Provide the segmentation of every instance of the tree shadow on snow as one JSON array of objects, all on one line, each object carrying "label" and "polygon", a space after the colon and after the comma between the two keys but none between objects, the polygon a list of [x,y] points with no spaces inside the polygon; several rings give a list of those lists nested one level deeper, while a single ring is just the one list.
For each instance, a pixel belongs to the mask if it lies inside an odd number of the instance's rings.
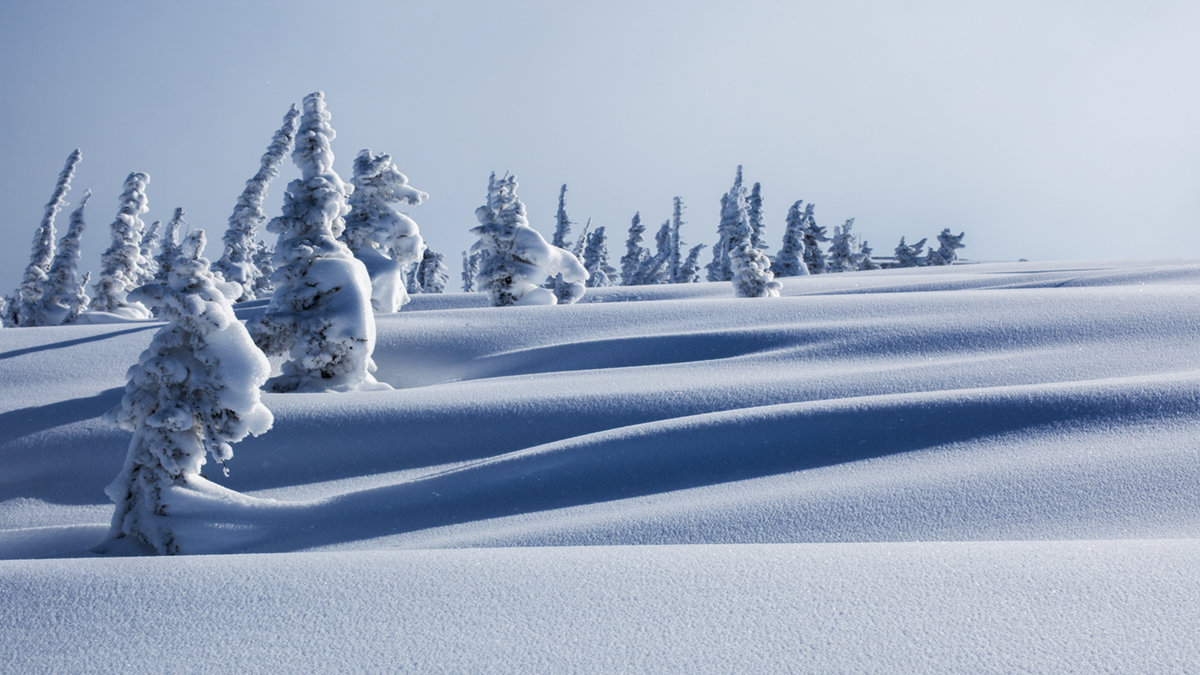
[{"label": "tree shadow on snow", "polygon": [[53,343],[41,344],[26,348],[0,353],[0,360],[10,359],[35,353],[80,345],[152,329],[156,330],[161,328],[161,324],[155,323],[117,331],[75,339],[61,341]]}]

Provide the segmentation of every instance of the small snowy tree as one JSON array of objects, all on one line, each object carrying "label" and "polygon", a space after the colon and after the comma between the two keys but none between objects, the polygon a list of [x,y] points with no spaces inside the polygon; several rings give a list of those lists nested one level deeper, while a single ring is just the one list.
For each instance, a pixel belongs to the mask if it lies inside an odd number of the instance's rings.
[{"label": "small snowy tree", "polygon": [[767,247],[764,236],[765,228],[763,217],[763,202],[760,183],[756,182],[753,186],[747,201],[747,214],[750,231],[750,240],[753,247],[765,252]]},{"label": "small snowy tree", "polygon": [[864,239],[859,250],[859,259],[858,270],[863,271],[880,270],[880,265],[873,260],[873,249],[869,246],[868,242]]},{"label": "small snowy tree", "polygon": [[408,179],[386,153],[374,154],[369,148],[360,151],[354,162],[353,191],[349,198],[350,212],[341,238],[368,269],[372,285],[371,303],[376,312],[395,312],[408,302],[408,275],[420,261],[424,250],[424,244],[415,221],[399,209],[403,206],[416,206],[428,199],[428,194],[409,186]]},{"label": "small snowy tree", "polygon": [[253,298],[263,298],[273,294],[274,286],[272,279],[274,272],[274,248],[260,240],[255,243],[254,253],[252,258],[254,266],[260,273],[253,283]]},{"label": "small snowy tree", "polygon": [[420,282],[424,293],[444,293],[449,281],[449,270],[445,264],[443,254],[435,252],[431,249],[426,248],[419,267]]},{"label": "small snowy tree", "polygon": [[617,271],[609,263],[606,231],[605,227],[601,226],[592,231],[584,251],[583,264],[589,275],[587,282],[587,287],[605,287],[614,285],[619,280]]},{"label": "small snowy tree", "polygon": [[370,306],[371,284],[366,268],[337,237],[344,229],[343,217],[350,211],[346,198],[353,188],[343,182],[334,170],[331,143],[335,136],[321,91],[305,97],[302,118],[292,157],[302,176],[289,184],[285,196],[282,215],[271,220],[266,229],[278,235],[275,257],[274,294],[263,315],[249,327],[257,345],[269,356],[284,356],[280,375],[267,382],[268,389],[278,392],[345,391],[380,387],[372,375],[375,368],[371,357],[375,342],[375,320]]},{"label": "small snowy tree", "polygon": [[200,256],[206,242],[202,230],[187,237],[171,265],[167,284],[151,283],[133,291],[131,297],[152,307],[167,321],[128,372],[128,381],[121,404],[109,416],[124,429],[134,432],[123,468],[105,492],[116,506],[107,541],[130,538],[152,547],[160,554],[187,553],[188,543],[175,528],[172,517],[188,500],[188,493],[212,493],[221,491],[199,475],[208,455],[223,466],[233,456],[231,444],[271,429],[273,421],[270,411],[261,403],[259,390],[269,373],[269,362],[254,345],[223,293],[217,288],[207,260]]},{"label": "small snowy tree", "polygon": [[804,263],[810,274],[820,274],[826,272],[827,262],[825,254],[821,246],[822,243],[829,241],[825,227],[817,225],[813,213],[814,205],[810,202],[805,209],[803,230],[804,234]]},{"label": "small snowy tree", "polygon": [[957,249],[966,247],[962,242],[964,232],[954,236],[949,228],[944,228],[937,238],[940,245],[937,251],[930,250],[929,261],[935,265],[947,265],[951,264],[958,259]]},{"label": "small snowy tree", "polygon": [[127,300],[128,293],[141,284],[146,263],[142,256],[140,246],[144,230],[140,215],[148,211],[146,192],[149,177],[146,173],[133,172],[127,177],[120,200],[119,212],[110,227],[111,245],[102,255],[99,279],[94,286],[95,294],[89,306],[90,310],[121,314],[129,318],[138,319],[149,319],[149,312],[142,304]]},{"label": "small snowy tree", "polygon": [[837,273],[858,270],[857,248],[852,228],[855,219],[849,218],[841,227],[835,227],[835,233],[829,253],[826,272]]},{"label": "small snowy tree", "polygon": [[780,251],[772,263],[772,270],[776,277],[804,276],[810,274],[804,261],[805,253],[804,239],[805,235],[806,214],[811,213],[811,204],[807,212],[802,210],[803,200],[797,200],[789,209],[787,216],[783,241]]},{"label": "small snowy tree", "polygon": [[557,208],[555,229],[552,238],[552,245],[561,248],[566,248],[568,239],[570,233],[572,222],[569,218],[565,206],[565,195],[567,191],[567,184],[561,185]]},{"label": "small snowy tree", "polygon": [[699,256],[706,244],[698,244],[690,249],[686,259],[681,263],[677,279],[674,283],[694,283],[699,281]]},{"label": "small snowy tree", "polygon": [[670,246],[671,242],[671,221],[665,221],[660,227],[655,236],[656,247],[654,255],[647,256],[638,272],[638,284],[643,285],[669,283]]},{"label": "small snowy tree", "polygon": [[752,246],[749,241],[743,241],[730,254],[733,271],[733,286],[738,297],[779,297],[783,285],[774,279],[774,275],[770,270],[771,262],[768,256],[758,249]]},{"label": "small snowy tree", "polygon": [[462,290],[465,292],[472,292],[476,291],[476,278],[478,274],[481,256],[478,252],[472,253],[462,252],[463,270],[461,275],[462,283]]},{"label": "small snowy tree", "polygon": [[38,310],[37,325],[59,325],[70,323],[86,308],[88,300],[86,293],[87,274],[81,280],[78,269],[81,237],[85,228],[84,210],[92,192],[86,191],[70,217],[68,229],[58,244],[48,274],[45,290]]},{"label": "small snowy tree", "polygon": [[59,176],[51,197],[45,206],[43,217],[35,233],[30,260],[26,268],[22,282],[15,295],[15,301],[9,310],[15,314],[15,324],[22,326],[43,325],[40,310],[54,254],[55,234],[54,220],[65,204],[65,196],[70,188],[70,183],[82,155],[80,149],[75,149],[69,156]]},{"label": "small snowy tree", "polygon": [[926,239],[922,239],[918,242],[910,246],[905,243],[905,239],[903,236],[898,245],[894,250],[895,260],[895,267],[915,267],[923,265],[922,253],[925,245]]},{"label": "small snowy tree", "polygon": [[[524,205],[516,194],[517,183],[515,177],[509,176],[496,181],[494,172],[489,180],[488,203],[475,210],[479,225],[470,231],[479,238],[472,248],[472,253],[482,254],[477,284],[488,293],[494,306],[505,306],[519,304],[553,304],[577,300],[582,296],[588,273],[576,256],[566,250],[548,244],[538,232],[529,226]],[[572,295],[561,299],[553,292],[537,285],[543,278],[561,274]]]},{"label": "small snowy tree", "polygon": [[713,251],[713,259],[707,267],[707,280],[712,281],[727,281],[732,279],[733,275],[730,253],[738,248],[742,242],[750,242],[751,234],[746,197],[746,191],[742,184],[743,180],[742,168],[739,164],[733,186],[721,199],[721,220],[718,229],[718,242]]},{"label": "small snowy tree", "polygon": [[185,223],[183,219],[184,213],[182,208],[177,207],[174,211],[172,219],[168,223],[159,240],[159,250],[155,260],[156,266],[155,283],[167,283],[171,266],[178,255],[178,248],[180,243],[179,234],[181,229]]},{"label": "small snowy tree", "polygon": [[642,245],[645,230],[645,226],[641,223],[640,212],[635,212],[630,225],[626,246],[626,252],[620,260],[621,269],[620,276],[622,285],[629,286],[636,285],[641,283],[639,272],[645,260],[648,256],[648,252]]},{"label": "small snowy tree", "polygon": [[682,216],[683,204],[680,197],[676,196],[673,199],[673,212],[671,220],[671,225],[669,247],[668,276],[668,283],[689,283],[683,281],[681,276],[683,261],[682,250],[685,244],[681,236],[681,228],[684,223]]},{"label": "small snowy tree", "polygon": [[223,236],[224,252],[220,258],[213,266],[214,271],[226,281],[237,284],[242,289],[235,301],[241,302],[256,299],[259,279],[264,273],[255,262],[258,239],[258,229],[267,219],[263,206],[269,184],[278,175],[281,162],[293,145],[297,131],[300,112],[293,104],[283,119],[282,125],[274,135],[261,159],[258,171],[247,182],[228,220],[228,226]]}]

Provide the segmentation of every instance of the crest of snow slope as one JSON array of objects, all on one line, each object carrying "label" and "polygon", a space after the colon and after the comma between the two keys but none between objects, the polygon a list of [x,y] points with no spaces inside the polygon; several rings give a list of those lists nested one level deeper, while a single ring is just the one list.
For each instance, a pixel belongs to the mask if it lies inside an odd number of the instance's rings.
[{"label": "crest of snow slope", "polygon": [[[768,303],[734,299],[728,283],[595,290],[585,305],[495,309],[478,306],[483,295],[418,296],[404,312],[378,321],[377,377],[401,389],[392,392],[264,396],[276,419],[276,430],[241,444],[224,485],[248,496],[244,502],[197,499],[181,525],[213,552],[284,552],[248,564],[245,579],[271,598],[291,598],[315,576],[341,588],[352,608],[389,598],[411,614],[364,608],[343,623],[384,631],[433,612],[433,628],[457,636],[464,615],[517,617],[503,627],[476,631],[532,650],[503,662],[545,671],[573,652],[585,671],[692,656],[716,670],[755,669],[753,651],[817,670],[891,665],[1051,667],[1057,663],[1200,664],[1196,646],[1177,637],[1196,632],[1195,576],[1177,573],[1195,567],[1200,485],[1200,267],[1186,264],[1073,263],[1058,265],[981,265],[784,279],[783,298]],[[119,466],[128,437],[97,418],[118,399],[125,369],[149,340],[153,323],[13,330],[0,333],[5,397],[0,412],[0,557],[81,556],[102,538],[111,512],[101,490]],[[168,565],[196,565],[212,574],[243,558],[212,562],[91,560],[0,564],[0,588],[17,588],[18,606],[33,607],[74,574],[197,592],[210,614],[235,611],[237,593],[222,601],[198,572],[182,582]],[[440,654],[397,646],[390,653],[415,669],[442,656],[468,670],[492,651],[448,638]],[[396,580],[373,586],[379,567],[418,571],[423,564],[483,569],[488,591],[468,574],[422,575],[424,595]],[[590,544],[583,549],[436,553],[366,550]],[[538,630],[565,611],[585,618],[589,635]],[[132,612],[132,600],[95,600],[91,612]],[[292,664],[329,654],[311,641],[290,655]],[[701,547],[610,549],[605,545],[702,543]],[[583,579],[623,578],[610,597]],[[19,632],[0,632],[0,647],[29,648]],[[318,595],[290,606],[303,616],[325,606]],[[554,649],[588,636],[609,649]],[[557,606],[549,613],[529,588],[535,579]],[[740,577],[770,577],[737,599]],[[1009,540],[993,544],[834,543]],[[1126,539],[1094,544],[1030,543],[1055,539]],[[730,615],[747,628],[737,640],[726,635]],[[271,658],[286,651],[267,645],[245,656]],[[677,568],[674,582],[642,570]],[[358,633],[330,627],[330,641]],[[380,646],[357,650],[366,665]],[[100,625],[83,632],[108,644]]]}]

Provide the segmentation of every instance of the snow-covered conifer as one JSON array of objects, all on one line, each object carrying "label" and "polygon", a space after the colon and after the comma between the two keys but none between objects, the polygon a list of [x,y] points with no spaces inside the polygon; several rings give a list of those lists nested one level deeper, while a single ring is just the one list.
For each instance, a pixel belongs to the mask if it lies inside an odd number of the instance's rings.
[{"label": "snow-covered conifer", "polygon": [[753,247],[765,252],[767,247],[764,236],[765,226],[763,218],[761,188],[760,183],[756,182],[753,186],[750,194],[747,199],[747,214],[750,231],[750,240]]},{"label": "snow-covered conifer", "polygon": [[825,254],[820,244],[829,241],[825,227],[817,225],[813,213],[814,205],[810,202],[806,208],[804,216],[804,262],[806,267],[811,274],[820,274],[826,272],[827,262]]},{"label": "snow-covered conifer", "polygon": [[[475,210],[479,225],[470,231],[479,238],[472,248],[472,253],[482,253],[477,283],[480,289],[488,293],[494,306],[520,304],[553,304],[578,300],[582,296],[588,273],[576,256],[561,248],[551,245],[527,223],[525,207],[516,194],[517,183],[515,177],[509,176],[496,181],[494,172],[489,180],[488,203]],[[543,278],[560,274],[570,295],[565,298],[557,297],[555,293],[538,285]]]},{"label": "snow-covered conifer", "polygon": [[932,265],[947,265],[951,264],[958,259],[957,249],[966,247],[962,242],[964,232],[954,236],[949,228],[945,228],[937,237],[940,246],[936,251],[930,250],[929,258]]},{"label": "snow-covered conifer", "polygon": [[424,293],[444,293],[449,281],[449,270],[445,263],[443,254],[435,252],[431,249],[426,248],[419,267],[420,282]]},{"label": "snow-covered conifer", "polygon": [[263,315],[249,327],[257,345],[269,356],[283,356],[282,373],[266,383],[275,392],[308,391],[341,391],[385,387],[374,380],[372,354],[375,343],[375,322],[371,307],[371,283],[366,268],[337,237],[344,229],[343,217],[350,211],[346,199],[353,187],[344,183],[334,170],[331,143],[335,136],[321,91],[305,97],[301,122],[292,156],[302,176],[291,182],[286,190],[282,215],[271,220],[266,229],[278,235],[275,254],[274,293]]},{"label": "snow-covered conifer", "polygon": [[614,285],[619,280],[617,270],[610,265],[607,244],[606,228],[602,226],[597,228],[590,233],[583,257],[583,264],[589,275],[586,286],[591,287],[605,287]]},{"label": "snow-covered conifer", "polygon": [[873,260],[873,250],[865,239],[859,248],[858,259],[858,270],[863,271],[878,270],[881,266]]},{"label": "snow-covered conifer", "polygon": [[850,218],[841,226],[835,228],[835,234],[829,252],[826,272],[835,273],[854,271],[858,269],[857,248],[852,230],[854,219]]},{"label": "snow-covered conifer", "polygon": [[54,255],[55,233],[54,220],[65,203],[65,196],[70,187],[70,182],[82,155],[80,149],[75,149],[69,156],[59,176],[51,197],[45,206],[43,217],[35,233],[30,260],[26,268],[22,282],[15,295],[15,301],[9,309],[15,316],[15,325],[26,326],[40,325],[40,309],[50,269]]},{"label": "snow-covered conifer", "polygon": [[662,284],[669,283],[670,246],[671,240],[671,221],[665,221],[656,233],[655,239],[656,245],[655,253],[645,258],[641,267],[638,272],[638,281],[639,285]]},{"label": "snow-covered conifer", "polygon": [[750,242],[751,235],[745,189],[742,184],[743,180],[742,167],[738,165],[735,180],[729,192],[721,197],[721,220],[718,229],[718,242],[713,251],[713,259],[707,267],[707,280],[712,281],[730,281],[733,276],[730,253],[739,247],[743,241]]},{"label": "snow-covered conifer", "polygon": [[768,256],[747,241],[740,242],[738,247],[730,252],[730,256],[733,273],[733,286],[738,297],[779,297],[782,286],[781,282],[774,280],[774,275],[770,270],[771,262]]},{"label": "snow-covered conifer", "polygon": [[620,274],[621,284],[627,286],[637,285],[641,282],[638,274],[644,261],[648,257],[648,253],[642,245],[645,229],[641,222],[640,213],[636,211],[632,219],[626,244],[626,252],[620,260],[621,270]]},{"label": "snow-covered conifer", "polygon": [[269,184],[278,175],[281,162],[293,145],[297,131],[300,112],[293,104],[283,119],[282,126],[276,132],[260,160],[260,166],[255,175],[248,180],[228,220],[228,226],[223,236],[224,252],[213,266],[214,272],[227,281],[239,285],[242,291],[235,301],[240,302],[256,299],[259,285],[257,280],[265,274],[255,263],[258,239],[258,229],[268,219],[263,206]]},{"label": "snow-covered conifer", "polygon": [[811,214],[811,204],[808,211],[802,210],[803,200],[797,200],[789,209],[787,216],[782,246],[772,264],[772,270],[776,277],[804,276],[810,274],[804,261],[805,253],[804,240],[805,236],[806,214]]},{"label": "snow-covered conifer", "polygon": [[45,292],[38,310],[37,325],[60,325],[71,322],[87,307],[86,285],[88,276],[80,277],[78,269],[81,237],[85,228],[84,210],[92,192],[87,190],[71,215],[67,231],[59,242],[49,270]]},{"label": "snow-covered conifer", "polygon": [[90,310],[122,314],[130,318],[141,319],[149,318],[149,312],[142,304],[127,300],[128,293],[140,284],[145,266],[140,247],[144,226],[139,216],[148,210],[146,190],[150,178],[146,173],[134,172],[127,177],[120,200],[119,212],[110,227],[111,245],[102,255],[99,279],[94,286],[95,294],[89,306]]},{"label": "snow-covered conifer", "polygon": [[683,206],[681,198],[676,195],[673,199],[673,212],[671,222],[668,269],[668,283],[688,283],[681,280],[682,258],[682,249],[685,245],[681,236],[681,228],[684,223],[682,216]]},{"label": "snow-covered conifer", "polygon": [[274,286],[272,279],[274,272],[274,247],[268,245],[262,240],[255,242],[252,260],[255,268],[259,271],[259,276],[254,280],[253,291],[254,298],[263,298],[273,294]]},{"label": "snow-covered conifer", "polygon": [[571,252],[577,259],[581,259],[583,250],[584,250],[591,229],[592,219],[588,218],[578,238],[571,251]]},{"label": "snow-covered conifer", "polygon": [[178,255],[178,249],[180,242],[180,232],[185,223],[183,219],[184,213],[183,208],[177,207],[174,211],[173,215],[159,239],[159,249],[155,259],[156,271],[154,279],[155,283],[167,283],[171,266]]},{"label": "snow-covered conifer", "polygon": [[406,290],[420,283],[414,270],[422,257],[424,245],[417,225],[400,207],[419,205],[428,198],[427,194],[412,187],[389,155],[385,153],[375,154],[368,148],[360,151],[354,162],[353,191],[349,198],[350,212],[341,238],[368,269],[372,285],[371,303],[376,312],[396,312],[409,300]]},{"label": "snow-covered conifer", "polygon": [[158,262],[154,248],[158,246],[159,230],[161,226],[161,220],[155,220],[144,233],[139,247],[143,265],[140,276],[140,285],[153,280],[157,275]]},{"label": "snow-covered conifer", "polygon": [[566,248],[572,222],[569,218],[565,206],[565,195],[567,191],[567,183],[561,186],[559,195],[555,229],[552,238],[552,245],[561,248]]},{"label": "snow-covered conifer", "polygon": [[196,231],[181,244],[165,284],[151,283],[131,292],[130,298],[153,307],[167,321],[128,372],[128,380],[121,404],[110,413],[111,419],[134,434],[121,472],[105,491],[116,506],[107,540],[131,538],[152,547],[160,554],[188,553],[188,541],[177,532],[172,519],[178,506],[188,501],[188,493],[220,490],[199,475],[208,455],[223,466],[233,456],[231,444],[269,430],[274,418],[261,402],[259,390],[269,374],[269,362],[254,345],[242,324],[237,320],[227,297],[218,289],[206,259],[200,256],[206,242],[202,231]]},{"label": "snow-covered conifer", "polygon": [[476,278],[478,274],[481,257],[479,252],[471,253],[464,251],[462,252],[463,270],[461,275],[463,292],[472,292],[476,291]]},{"label": "snow-covered conifer", "polygon": [[894,251],[895,259],[895,267],[915,267],[924,265],[922,254],[925,245],[926,239],[922,239],[918,242],[912,245],[907,245],[903,236]]},{"label": "snow-covered conifer", "polygon": [[699,256],[706,244],[698,244],[690,249],[686,259],[681,263],[677,279],[674,283],[694,283],[699,281]]}]

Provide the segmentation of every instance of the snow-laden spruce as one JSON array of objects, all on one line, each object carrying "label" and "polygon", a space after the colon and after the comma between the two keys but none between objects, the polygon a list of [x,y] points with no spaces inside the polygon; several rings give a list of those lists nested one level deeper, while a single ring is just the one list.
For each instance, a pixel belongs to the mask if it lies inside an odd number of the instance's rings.
[{"label": "snow-laden spruce", "polygon": [[375,312],[396,312],[410,300],[406,290],[406,275],[422,258],[424,244],[415,221],[399,209],[403,206],[416,206],[428,199],[427,194],[409,185],[407,178],[387,153],[374,154],[369,148],[359,151],[353,166],[353,191],[349,197],[350,211],[345,221],[345,230],[341,237],[356,257],[364,263],[370,276],[372,287],[371,302]]},{"label": "snow-laden spruce", "polygon": [[669,283],[670,279],[671,242],[672,236],[671,223],[668,219],[661,225],[655,236],[655,253],[645,257],[637,275],[639,285],[663,284]]},{"label": "snow-laden spruce", "polygon": [[184,210],[178,206],[159,239],[159,250],[155,259],[156,271],[154,280],[158,283],[167,283],[170,270],[178,253],[178,248],[180,243],[179,234],[185,223],[184,218]]},{"label": "snow-laden spruce", "polygon": [[102,255],[99,277],[94,287],[95,293],[89,306],[89,310],[116,314],[131,319],[146,319],[150,317],[149,311],[139,302],[128,300],[128,294],[142,282],[147,264],[141,253],[141,241],[146,227],[140,217],[149,210],[146,189],[150,178],[146,173],[134,172],[127,177],[119,200],[120,204],[118,213],[110,227],[111,244]]},{"label": "snow-laden spruce", "polygon": [[202,231],[196,231],[179,246],[165,284],[151,283],[134,290],[129,297],[150,306],[168,323],[158,331],[127,375],[128,380],[120,406],[109,413],[111,419],[134,434],[121,472],[105,491],[116,506],[106,544],[128,537],[148,545],[161,554],[188,553],[188,542],[179,539],[171,521],[176,507],[191,492],[222,492],[199,474],[209,455],[222,466],[233,456],[231,444],[271,429],[273,416],[260,400],[260,388],[269,375],[269,364],[234,314],[228,299],[217,286],[207,259],[200,256],[206,242]]},{"label": "snow-laden spruce", "polygon": [[674,196],[673,201],[673,212],[671,220],[668,268],[668,283],[691,283],[682,279],[683,263],[682,249],[685,245],[681,236],[681,228],[684,223],[682,216],[683,204],[680,196]]},{"label": "snow-laden spruce", "polygon": [[826,272],[827,262],[826,256],[821,244],[830,240],[826,233],[826,228],[817,224],[813,212],[814,208],[812,203],[809,203],[806,208],[802,227],[804,248],[804,263],[810,274],[821,274]]},{"label": "snow-laden spruce", "polygon": [[605,227],[601,226],[592,231],[584,251],[583,264],[589,275],[587,282],[587,287],[605,287],[615,285],[619,280],[618,272],[609,262],[606,231]]},{"label": "snow-laden spruce", "polygon": [[85,192],[75,210],[71,213],[67,230],[58,244],[49,271],[45,291],[38,309],[37,325],[60,325],[70,323],[86,308],[89,300],[86,291],[89,275],[80,276],[79,268],[81,238],[86,226],[84,210],[91,196],[90,190]]},{"label": "snow-laden spruce", "polygon": [[812,215],[813,205],[809,204],[802,210],[803,200],[797,200],[789,209],[786,219],[785,230],[782,245],[772,264],[772,270],[776,277],[804,276],[809,274],[808,268],[804,261],[806,248],[804,242],[806,230],[805,226],[807,221]]},{"label": "snow-laden spruce", "polygon": [[877,270],[881,269],[880,265],[873,260],[873,249],[866,240],[863,240],[859,249],[858,258],[858,270],[865,271]]},{"label": "snow-laden spruce", "polygon": [[[516,193],[517,183],[515,176],[507,176],[498,180],[493,173],[489,179],[487,204],[477,208],[475,214],[479,224],[470,231],[478,237],[470,252],[482,254],[476,283],[480,290],[487,292],[494,306],[542,304],[564,304],[577,301],[583,295],[588,273],[578,258],[570,252],[550,244],[528,224],[525,207]],[[570,295],[558,298],[555,292],[539,285],[543,279],[560,275]]]},{"label": "snow-laden spruce", "polygon": [[903,236],[894,251],[895,260],[894,267],[915,267],[925,265],[925,259],[922,255],[926,240],[925,238],[912,245],[907,245]]},{"label": "snow-laden spruce", "polygon": [[738,165],[734,185],[721,199],[721,219],[718,228],[718,243],[714,247],[712,260],[707,267],[707,281],[727,281],[732,279],[733,274],[730,256],[733,251],[739,249],[742,242],[752,240],[743,177],[742,166]]},{"label": "snow-laden spruce", "polygon": [[15,303],[7,309],[13,314],[16,326],[28,326],[45,325],[39,310],[45,293],[50,270],[54,255],[55,233],[54,220],[65,204],[65,196],[70,188],[70,183],[82,155],[80,149],[75,149],[68,157],[57,181],[51,197],[45,206],[43,217],[35,233],[32,246],[31,257],[24,274],[22,282],[15,295]]},{"label": "snow-laden spruce", "polygon": [[965,233],[960,233],[954,236],[949,228],[945,228],[937,237],[940,246],[936,251],[930,249],[928,257],[929,264],[936,265],[947,265],[951,264],[958,259],[957,249],[966,247],[962,242]]},{"label": "snow-laden spruce", "polygon": [[335,136],[322,92],[315,92],[304,99],[303,114],[292,157],[302,176],[290,183],[286,192],[282,215],[271,220],[266,229],[278,235],[275,255],[274,294],[263,315],[249,326],[255,342],[269,356],[283,356],[281,374],[267,382],[269,390],[279,392],[343,391],[381,387],[371,375],[375,368],[371,357],[375,342],[375,322],[370,303],[371,287],[367,269],[337,237],[344,229],[343,217],[350,211],[346,197],[353,188],[343,182],[334,170],[331,142]]},{"label": "snow-laden spruce", "polygon": [[684,261],[680,263],[679,271],[675,283],[695,283],[699,281],[700,277],[699,271],[700,271],[699,257],[706,244],[698,244],[690,249]]},{"label": "snow-laden spruce", "polygon": [[444,293],[449,281],[449,270],[445,263],[443,254],[436,252],[426,247],[419,266],[417,273],[423,293]]},{"label": "snow-laden spruce", "polygon": [[746,192],[742,184],[742,173],[739,165],[735,182],[723,200],[722,230],[733,247],[728,252],[728,260],[730,267],[730,275],[737,297],[779,297],[782,284],[774,280],[769,257],[758,248],[753,245]]},{"label": "snow-laden spruce", "polygon": [[264,273],[255,262],[258,240],[258,228],[268,219],[263,206],[269,184],[279,174],[279,167],[285,155],[292,148],[297,131],[300,112],[293,104],[284,117],[282,125],[276,132],[260,160],[260,166],[255,175],[248,180],[228,220],[228,226],[223,236],[224,252],[213,266],[214,271],[227,282],[237,284],[241,289],[236,299],[237,303],[257,298],[258,280]]},{"label": "snow-laden spruce", "polygon": [[157,275],[158,264],[155,250],[158,246],[159,231],[161,226],[161,220],[155,220],[146,230],[139,245],[140,253],[143,264],[138,285],[142,285],[154,279]]},{"label": "snow-laden spruce", "polygon": [[478,274],[481,257],[481,253],[475,252],[469,253],[463,250],[462,255],[463,270],[461,274],[462,288],[463,292],[472,292],[476,291],[476,278]]},{"label": "snow-laden spruce", "polygon": [[635,212],[631,222],[626,243],[626,252],[620,259],[621,270],[620,275],[621,284],[627,286],[640,284],[639,272],[645,260],[649,254],[642,244],[646,227],[641,223],[640,212]]},{"label": "snow-laden spruce", "polygon": [[832,273],[855,271],[859,268],[858,249],[855,236],[852,232],[854,219],[850,218],[841,226],[835,227],[835,233],[829,250],[826,271]]},{"label": "snow-laden spruce", "polygon": [[755,182],[747,199],[747,214],[750,233],[750,241],[752,246],[765,253],[767,247],[765,239],[765,227],[763,215],[763,199],[761,193],[761,186],[760,182]]}]

